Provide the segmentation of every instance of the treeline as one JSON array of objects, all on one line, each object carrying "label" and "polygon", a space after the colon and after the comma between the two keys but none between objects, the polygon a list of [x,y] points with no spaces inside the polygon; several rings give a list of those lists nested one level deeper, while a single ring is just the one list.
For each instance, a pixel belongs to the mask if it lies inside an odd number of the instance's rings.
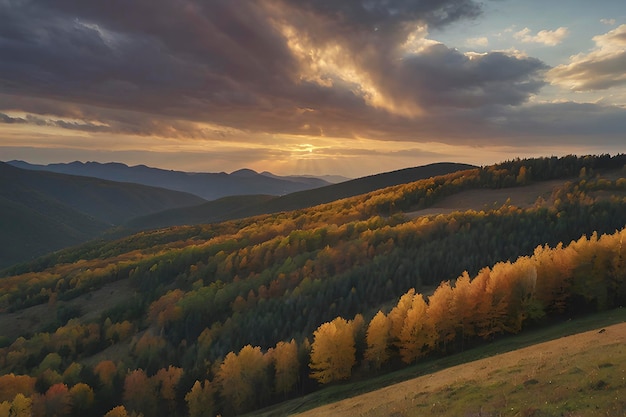
[{"label": "treeline", "polygon": [[[621,176],[597,177],[606,169],[622,168],[626,158],[619,156],[521,160],[411,183],[308,209],[204,226],[182,227],[143,233],[114,242],[98,242],[51,255],[31,264],[14,267],[0,282],[0,310],[13,311],[45,302],[57,308],[57,320],[46,329],[14,340],[0,340],[0,367],[6,376],[0,378],[0,402],[10,409],[18,392],[2,395],[2,379],[11,375],[31,378],[34,388],[20,392],[31,401],[34,415],[110,414],[183,415],[209,409],[226,414],[239,413],[315,389],[316,381],[325,382],[347,377],[356,369],[366,373],[390,360],[396,362],[435,352],[451,352],[506,331],[514,331],[544,316],[608,308],[621,302],[619,291],[610,290],[607,300],[585,301],[586,291],[597,291],[594,281],[574,280],[558,308],[539,296],[514,320],[490,324],[473,317],[459,333],[407,330],[404,336],[428,334],[428,344],[411,346],[399,339],[408,316],[396,315],[398,299],[413,319],[433,324],[436,301],[444,292],[457,295],[462,271],[478,276],[467,284],[496,281],[491,277],[515,275],[502,265],[487,272],[479,268],[533,253],[537,245],[554,245],[594,233],[612,233],[626,224],[626,181]],[[426,207],[444,196],[472,188],[509,186],[562,177],[572,178],[549,199],[527,210],[507,205],[491,210],[408,219],[402,212]],[[112,307],[94,321],[71,319],[82,315],[67,304],[72,298],[118,280],[128,280],[136,291],[131,301]],[[78,383],[90,407],[74,407]],[[448,291],[439,287],[428,301],[417,292],[432,293],[442,281],[452,280]],[[337,349],[333,344],[354,341],[353,362],[346,360],[353,348]],[[384,349],[376,352],[368,343],[376,338],[387,341]],[[327,359],[320,353],[330,349],[345,354],[341,358]],[[519,286],[499,284],[498,297],[510,289],[520,291]],[[62,412],[48,410],[46,403],[67,405]],[[383,331],[396,316],[396,330]],[[254,381],[259,389],[250,390],[245,381]],[[503,311],[521,311],[509,303]],[[370,332],[373,322],[383,330]],[[576,272],[584,267],[574,262]]]}]

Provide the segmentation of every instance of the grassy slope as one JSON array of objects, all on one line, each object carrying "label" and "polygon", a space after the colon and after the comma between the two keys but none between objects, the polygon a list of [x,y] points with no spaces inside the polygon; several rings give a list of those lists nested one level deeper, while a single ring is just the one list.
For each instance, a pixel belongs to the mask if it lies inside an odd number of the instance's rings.
[{"label": "grassy slope", "polygon": [[253,413],[258,416],[273,417],[295,414],[320,417],[359,416],[480,416],[623,416],[626,411],[626,326],[626,309],[619,309],[572,320],[513,336],[445,358],[425,361],[408,368],[367,380],[335,385],[302,397]]}]

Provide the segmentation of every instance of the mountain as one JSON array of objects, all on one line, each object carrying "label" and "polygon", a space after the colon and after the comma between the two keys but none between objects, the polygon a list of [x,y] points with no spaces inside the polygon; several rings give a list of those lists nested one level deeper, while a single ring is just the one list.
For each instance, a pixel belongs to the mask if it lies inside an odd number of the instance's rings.
[{"label": "mountain", "polygon": [[4,163],[0,163],[0,228],[2,232],[0,239],[0,267],[33,258],[44,253],[80,243],[97,236],[110,227],[124,223],[134,217],[177,207],[196,205],[204,201],[197,196],[185,193],[135,184],[121,183],[92,178],[20,169]]},{"label": "mountain", "polygon": [[131,167],[120,163],[75,162],[44,165],[36,165],[21,161],[11,161],[7,163],[19,168],[40,171],[46,171],[105,179],[113,181],[134,183],[180,191],[194,194],[207,200],[213,200],[227,196],[256,194],[279,195],[325,186],[328,182],[318,178],[308,177],[282,177],[267,173],[260,174],[250,169],[241,169],[230,174],[222,173],[194,173],[159,169],[140,165]]},{"label": "mountain", "polygon": [[[474,168],[470,165],[453,163],[437,163],[424,166],[404,169],[360,178],[305,191],[296,192],[280,197],[273,197],[265,195],[257,195],[230,197],[208,202],[195,207],[185,207],[152,214],[134,219],[125,226],[135,230],[145,230],[180,225],[188,225],[210,223],[251,216],[305,208],[374,191],[382,188],[411,182],[431,177]],[[248,173],[239,171],[230,175],[251,175]]]}]

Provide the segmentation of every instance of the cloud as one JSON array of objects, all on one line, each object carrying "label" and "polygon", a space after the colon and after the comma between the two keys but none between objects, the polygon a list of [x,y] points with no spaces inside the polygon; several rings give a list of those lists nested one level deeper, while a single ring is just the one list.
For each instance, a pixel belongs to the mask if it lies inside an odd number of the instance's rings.
[{"label": "cloud", "polygon": [[616,24],[616,20],[612,18],[610,19],[600,19],[600,22],[604,24],[612,26]]},{"label": "cloud", "polygon": [[52,2],[27,2],[8,0],[0,3],[0,110],[8,114],[28,114],[25,123],[59,129],[80,130],[93,134],[121,134],[188,139],[246,141],[255,135],[264,138],[277,134],[341,137],[388,137],[395,134],[402,140],[420,137],[460,137],[467,128],[436,120],[455,117],[479,132],[482,121],[466,111],[500,105],[520,105],[540,90],[545,66],[540,60],[499,52],[484,54],[464,54],[428,39],[428,27],[442,27],[458,20],[473,19],[481,13],[479,3],[472,0],[412,1],[251,0],[172,3],[168,0],[91,2],[75,0],[59,0]]},{"label": "cloud", "polygon": [[560,85],[575,91],[605,90],[617,86],[626,84],[626,45],[626,24],[614,29],[605,34],[592,37],[596,47],[588,53],[582,53],[572,56],[569,63],[557,66],[548,73],[550,81],[554,84]]},{"label": "cloud", "polygon": [[532,31],[527,27],[513,34],[514,37],[524,43],[537,43],[549,46],[555,46],[561,43],[569,34],[569,30],[565,27],[560,27],[555,30],[540,30],[536,35],[532,35]]}]

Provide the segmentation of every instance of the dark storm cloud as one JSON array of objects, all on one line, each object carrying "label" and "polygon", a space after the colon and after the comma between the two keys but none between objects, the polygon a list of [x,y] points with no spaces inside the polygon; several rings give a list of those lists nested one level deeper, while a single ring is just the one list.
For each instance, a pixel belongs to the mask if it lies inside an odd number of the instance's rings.
[{"label": "dark storm cloud", "polygon": [[[541,87],[540,75],[546,65],[532,58],[518,58],[499,53],[470,57],[443,45],[432,45],[418,52],[404,51],[402,45],[419,26],[441,26],[480,15],[480,4],[471,0],[343,0],[230,0],[148,0],[95,2],[80,0],[0,0],[0,90],[0,110],[39,114],[25,122],[87,131],[200,138],[229,136],[222,131],[198,127],[195,122],[205,122],[250,131],[335,136],[366,136],[404,140],[462,135],[471,126],[478,136],[485,127],[485,113],[471,109],[522,104]],[[294,54],[282,30],[288,24],[312,49],[340,45],[343,63],[357,69],[388,102],[396,103],[394,108],[413,105],[423,110],[420,116],[406,117],[372,104],[353,81],[341,79],[341,74],[319,74],[332,82],[328,85],[303,78],[304,65],[313,64]]]},{"label": "dark storm cloud", "polygon": [[538,72],[548,67],[537,59],[527,58],[520,59],[497,52],[481,55],[467,56],[440,43],[428,48],[422,53],[413,55],[405,59],[399,69],[398,77],[393,78],[394,95],[411,94],[415,100],[427,105],[467,108],[494,105],[517,105],[526,101],[531,94],[537,93],[544,82],[537,77]]},{"label": "dark storm cloud", "polygon": [[322,15],[327,19],[332,20],[341,27],[361,28],[366,30],[377,29],[385,33],[389,31],[394,32],[402,28],[403,23],[421,22],[433,26],[442,26],[461,19],[478,16],[481,12],[480,4],[472,0],[425,0],[421,1],[409,0],[346,0],[342,1],[332,0],[290,0],[286,2],[298,8]]}]

